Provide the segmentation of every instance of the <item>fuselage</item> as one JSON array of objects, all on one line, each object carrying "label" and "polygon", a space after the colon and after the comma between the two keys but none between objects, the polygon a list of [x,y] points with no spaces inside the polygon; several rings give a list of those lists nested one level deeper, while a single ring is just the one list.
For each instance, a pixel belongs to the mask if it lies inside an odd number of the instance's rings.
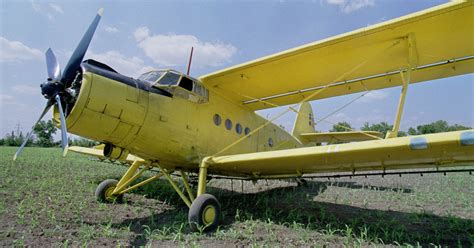
[{"label": "fuselage", "polygon": [[[279,126],[272,123],[245,107],[234,104],[209,89],[207,100],[203,102],[196,102],[166,91],[144,81],[130,78],[96,66],[83,64],[82,84],[76,101],[66,120],[68,131],[77,135],[119,147],[150,161],[159,162],[162,167],[173,168],[177,167],[190,170],[197,169],[200,162],[204,157],[219,153],[219,155],[257,152],[293,148],[301,146],[298,140]],[[244,136],[257,128],[261,129],[247,137]]]}]

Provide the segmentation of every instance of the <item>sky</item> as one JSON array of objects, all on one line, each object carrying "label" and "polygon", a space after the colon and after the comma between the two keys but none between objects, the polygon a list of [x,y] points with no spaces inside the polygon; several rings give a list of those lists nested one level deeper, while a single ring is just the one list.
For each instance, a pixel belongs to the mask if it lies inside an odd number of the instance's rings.
[{"label": "sky", "polygon": [[[17,129],[27,132],[39,116],[47,101],[41,96],[39,85],[46,80],[46,67],[43,53],[51,46],[63,68],[88,26],[100,8],[104,8],[104,15],[87,52],[86,57],[104,62],[123,74],[135,77],[148,70],[170,68],[185,71],[191,46],[195,46],[191,74],[195,77],[311,42],[374,24],[431,7],[446,2],[441,0],[381,0],[243,1],[135,1],[128,0],[112,1],[0,1],[0,136]],[[474,75],[471,74],[417,84],[409,87],[400,130],[442,119],[450,122],[474,127]],[[357,129],[365,123],[393,122],[399,98],[400,87],[373,91],[328,118],[326,122],[319,123],[316,130],[327,131],[335,122],[346,121]],[[325,116],[354,99],[360,94],[345,96],[311,102],[317,118]],[[291,130],[295,114],[287,114],[275,122]],[[259,112],[262,116],[270,118],[283,110],[279,108]],[[50,112],[46,118],[52,117]]]}]

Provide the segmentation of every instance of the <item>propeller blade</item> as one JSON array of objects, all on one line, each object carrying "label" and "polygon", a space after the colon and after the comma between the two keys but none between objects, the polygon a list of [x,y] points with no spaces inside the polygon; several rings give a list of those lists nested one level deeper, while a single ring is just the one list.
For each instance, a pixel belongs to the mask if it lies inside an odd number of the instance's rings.
[{"label": "propeller blade", "polygon": [[73,53],[66,66],[62,75],[61,80],[64,83],[68,83],[69,81],[74,79],[76,71],[78,71],[88,47],[91,41],[103,13],[103,9],[101,8],[92,22]]},{"label": "propeller blade", "polygon": [[48,78],[52,80],[56,80],[60,78],[61,74],[61,72],[60,67],[58,63],[55,55],[51,48],[50,48],[45,52],[47,68]]},{"label": "propeller blade", "polygon": [[58,105],[59,113],[60,113],[61,131],[61,135],[62,139],[61,140],[62,152],[62,156],[65,157],[67,153],[68,147],[68,143],[67,130],[65,118],[64,113],[62,107],[61,100],[58,94],[57,96],[56,94],[55,98]]},{"label": "propeller blade", "polygon": [[48,102],[44,109],[42,113],[34,125],[33,125],[32,129],[27,135],[25,139],[18,150],[17,151],[14,156],[13,158],[14,162],[21,153],[29,139],[30,139],[33,132],[33,129],[36,125],[44,116],[49,110],[53,104],[49,101]]}]

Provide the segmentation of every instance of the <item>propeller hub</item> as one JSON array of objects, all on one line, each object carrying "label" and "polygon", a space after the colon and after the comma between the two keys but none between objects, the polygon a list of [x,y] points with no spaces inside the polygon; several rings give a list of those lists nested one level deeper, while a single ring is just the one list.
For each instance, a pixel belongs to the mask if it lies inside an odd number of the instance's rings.
[{"label": "propeller hub", "polygon": [[40,85],[41,89],[41,94],[47,99],[51,99],[57,94],[60,92],[62,87],[61,83],[48,79],[48,81]]}]

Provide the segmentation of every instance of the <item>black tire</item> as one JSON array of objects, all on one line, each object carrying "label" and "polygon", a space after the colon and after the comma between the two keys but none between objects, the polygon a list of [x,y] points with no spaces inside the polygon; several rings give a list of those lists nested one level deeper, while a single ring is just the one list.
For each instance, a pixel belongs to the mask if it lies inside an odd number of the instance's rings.
[{"label": "black tire", "polygon": [[106,179],[98,185],[95,192],[95,196],[99,202],[108,203],[115,203],[115,202],[119,203],[123,201],[123,193],[122,195],[112,196],[106,194],[110,194],[110,191],[113,191],[118,183],[118,181],[113,179]]},{"label": "black tire", "polygon": [[[208,194],[202,194],[193,201],[188,213],[188,221],[193,232],[194,231],[205,231],[207,232],[215,230],[217,228],[220,221],[220,217],[221,213],[220,204],[216,198],[212,195]],[[214,216],[213,218],[209,216]]]}]

